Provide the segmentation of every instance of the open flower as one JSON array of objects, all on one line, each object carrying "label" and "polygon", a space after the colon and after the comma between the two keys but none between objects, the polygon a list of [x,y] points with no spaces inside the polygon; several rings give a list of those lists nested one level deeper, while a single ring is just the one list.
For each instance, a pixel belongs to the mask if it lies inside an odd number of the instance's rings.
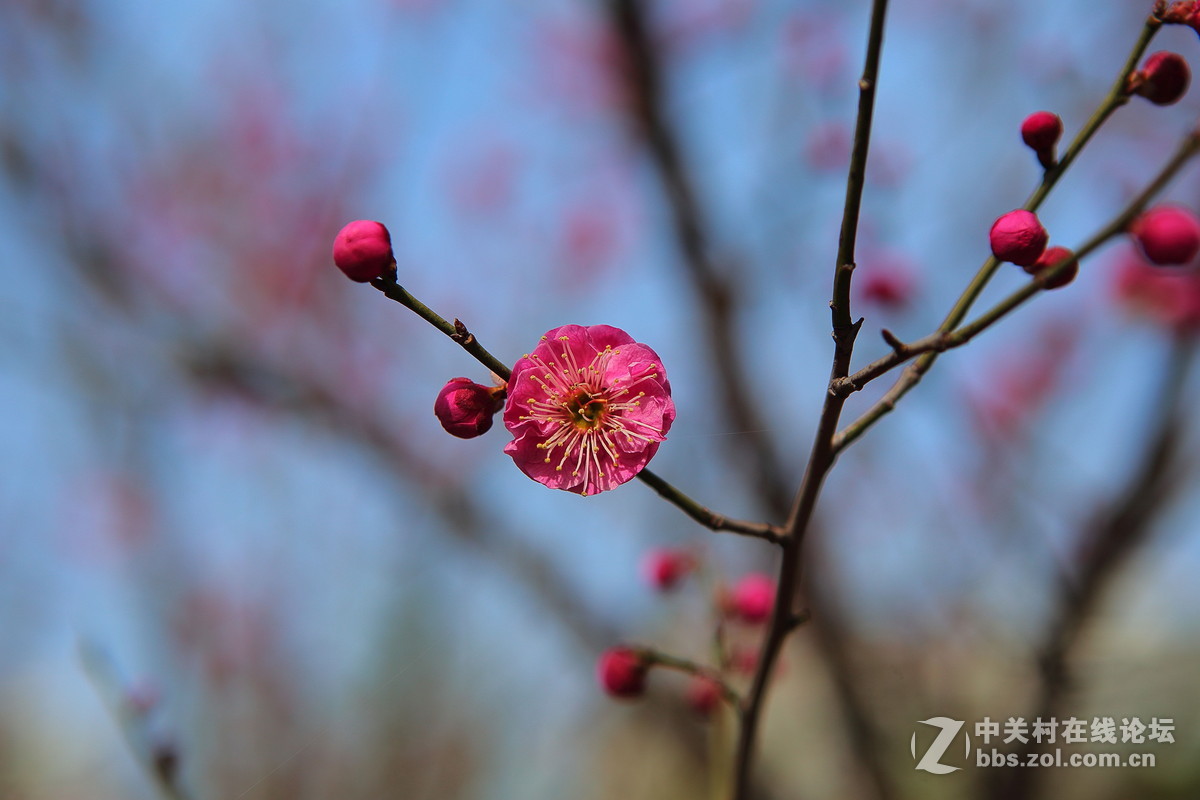
[{"label": "open flower", "polygon": [[588,495],[611,489],[634,478],[649,462],[677,416],[662,362],[650,347],[636,342],[622,330],[604,325],[592,326],[566,325],[547,332],[538,346],[516,363],[509,381],[504,423],[515,438],[504,449],[527,476],[549,487]]}]

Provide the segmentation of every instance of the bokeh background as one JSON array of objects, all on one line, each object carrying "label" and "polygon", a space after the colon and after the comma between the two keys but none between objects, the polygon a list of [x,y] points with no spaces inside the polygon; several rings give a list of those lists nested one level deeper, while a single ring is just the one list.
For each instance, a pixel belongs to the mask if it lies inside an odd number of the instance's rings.
[{"label": "bokeh background", "polygon": [[[381,219],[392,231],[402,284],[437,311],[464,320],[490,350],[510,363],[561,323],[612,324],[656,348],[667,366],[680,416],[653,466],[688,493],[727,515],[779,521],[798,482],[828,375],[830,285],[869,4],[797,0],[234,2],[9,0],[0,7],[0,668],[0,799],[135,798],[193,798],[690,798],[712,796],[730,721],[697,719],[681,700],[682,678],[655,674],[644,702],[617,705],[594,685],[593,663],[604,647],[630,640],[703,660],[709,645],[714,585],[776,566],[770,546],[702,530],[637,482],[592,499],[552,492],[526,479],[502,452],[504,430],[465,442],[443,434],[430,410],[444,380],[488,374],[417,317],[333,269],[329,245],[346,220]],[[1045,770],[1035,788],[1056,797],[1195,797],[1200,791],[1197,436],[1187,417],[1200,388],[1187,370],[1198,290],[1188,273],[1146,293],[1127,243],[1115,243],[1085,262],[1081,277],[941,361],[917,389],[837,465],[824,494],[805,572],[813,622],[791,638],[770,701],[758,771],[762,798],[1003,797],[992,771],[971,767],[947,777],[915,772],[908,742],[921,719],[1036,716],[1174,718],[1175,743],[1108,748],[1156,753],[1154,770]],[[866,315],[856,365],[886,352],[881,326],[909,340],[932,330],[984,258],[991,220],[1022,203],[1040,175],[1016,131],[1026,113],[1053,109],[1073,135],[1109,89],[1151,3],[894,0],[885,47],[860,246],[856,314]],[[1200,99],[1164,109],[1135,98],[1105,127],[1042,210],[1054,244],[1076,245],[1123,207],[1200,115]],[[661,546],[696,547],[710,576],[665,597],[650,590],[638,570],[646,551]],[[1151,48],[1200,53],[1194,32],[1167,28]],[[1167,193],[1194,208],[1200,195],[1193,167]],[[997,299],[1027,279],[1006,268],[982,300]],[[889,385],[886,378],[850,402],[847,421]]]}]

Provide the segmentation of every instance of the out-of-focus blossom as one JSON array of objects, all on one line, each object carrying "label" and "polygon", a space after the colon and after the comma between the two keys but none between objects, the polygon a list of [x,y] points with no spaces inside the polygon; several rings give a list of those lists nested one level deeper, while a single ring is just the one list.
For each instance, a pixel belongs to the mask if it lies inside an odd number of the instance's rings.
[{"label": "out-of-focus blossom", "polygon": [[1200,273],[1193,269],[1163,269],[1148,262],[1136,249],[1128,247],[1116,255],[1112,286],[1114,298],[1132,312],[1180,333],[1200,331]]},{"label": "out-of-focus blossom", "polygon": [[1129,232],[1147,259],[1154,264],[1162,266],[1182,265],[1192,261],[1200,250],[1200,221],[1191,210],[1178,206],[1164,205],[1148,210],[1135,219],[1129,228]]},{"label": "out-of-focus blossom", "polygon": [[1080,333],[1077,325],[1052,321],[1035,329],[1030,343],[1020,348],[1019,354],[1006,355],[986,371],[987,381],[966,391],[966,404],[982,437],[997,442],[1009,441],[1043,409],[1059,386],[1066,366],[1075,350]]},{"label": "out-of-focus blossom", "polygon": [[843,122],[829,122],[815,127],[809,132],[804,149],[804,160],[811,169],[821,172],[844,171],[849,163],[852,142],[850,129]]},{"label": "out-of-focus blossom", "polygon": [[654,588],[660,591],[668,591],[672,589],[696,567],[696,560],[692,553],[686,550],[665,548],[651,551],[643,561],[643,574],[648,583]]},{"label": "out-of-focus blossom", "polygon": [[769,618],[775,602],[776,586],[774,580],[762,573],[750,573],[741,578],[728,595],[728,609],[733,616],[749,624],[761,624]]},{"label": "out-of-focus blossom", "polygon": [[603,652],[597,664],[597,678],[604,691],[611,696],[621,698],[630,698],[639,696],[644,693],[647,671],[647,665],[644,658],[636,651],[627,647],[616,647]]},{"label": "out-of-focus blossom", "polygon": [[859,301],[879,308],[891,310],[901,310],[909,306],[917,287],[917,278],[915,270],[905,259],[897,255],[882,251],[862,257],[856,271],[853,285]]},{"label": "out-of-focus blossom", "polygon": [[701,674],[691,676],[686,691],[686,699],[689,706],[697,713],[703,716],[708,716],[715,710],[721,699],[721,687],[712,677]]}]

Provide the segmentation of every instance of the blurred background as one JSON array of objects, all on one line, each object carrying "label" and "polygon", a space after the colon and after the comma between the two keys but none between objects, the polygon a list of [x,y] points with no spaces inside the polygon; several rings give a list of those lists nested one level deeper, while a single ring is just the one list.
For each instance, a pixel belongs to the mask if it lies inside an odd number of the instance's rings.
[{"label": "blurred background", "polygon": [[[800,477],[830,367],[828,301],[869,4],[798,0],[230,2],[165,5],[144,0],[9,0],[0,6],[0,310],[0,799],[137,798],[691,798],[712,796],[731,721],[699,719],[686,707],[682,677],[655,673],[643,702],[615,704],[596,687],[593,663],[604,648],[628,640],[705,661],[711,636],[713,586],[776,565],[771,546],[701,529],[638,482],[586,500],[530,482],[502,452],[504,429],[467,442],[446,436],[430,412],[440,386],[456,375],[487,383],[487,372],[424,322],[331,266],[332,237],[349,219],[379,219],[391,229],[402,284],[442,315],[461,318],[491,351],[510,364],[553,326],[615,324],[663,356],[679,415],[654,469],[702,502],[727,515],[781,522]],[[792,636],[771,694],[757,771],[761,798],[1070,797],[1195,798],[1200,792],[1200,543],[1192,338],[1200,323],[1200,278],[1152,274],[1123,241],[1097,252],[1071,287],[1045,295],[937,366],[888,418],[843,456],[826,486],[804,573],[813,622]],[[866,316],[855,366],[887,352],[880,327],[912,340],[934,328],[985,256],[990,222],[1023,202],[1041,175],[1017,128],[1030,111],[1056,111],[1072,137],[1109,89],[1152,3],[895,0],[888,25],[859,247],[855,316]],[[1034,717],[1174,718],[1175,742],[1099,748],[1157,755],[1155,769],[1051,769],[1014,778],[971,766],[948,777],[915,772],[908,744],[921,719]],[[1078,245],[1141,188],[1200,114],[1194,96],[1163,109],[1135,97],[1101,132],[1040,212],[1055,244]],[[639,565],[651,548],[694,547],[711,575],[664,597],[645,584]],[[1166,28],[1150,48],[1198,53],[1193,31]],[[1167,191],[1176,202],[1200,206],[1195,167]],[[1006,266],[980,303],[1020,287],[1027,276]],[[891,383],[889,376],[849,402],[849,422]]]}]

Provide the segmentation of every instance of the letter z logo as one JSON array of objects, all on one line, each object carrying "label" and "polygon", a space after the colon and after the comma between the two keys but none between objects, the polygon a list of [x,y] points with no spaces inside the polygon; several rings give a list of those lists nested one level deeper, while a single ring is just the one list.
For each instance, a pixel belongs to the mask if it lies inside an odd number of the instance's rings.
[{"label": "letter z logo", "polygon": [[[916,765],[916,769],[939,775],[951,773],[962,768],[940,763],[940,759],[963,727],[965,722],[944,717],[933,717],[919,722],[940,728],[940,732]],[[916,758],[917,736],[914,731],[910,743],[910,749],[915,760]],[[965,744],[964,756],[969,756],[970,750],[969,736],[964,732]]]}]

